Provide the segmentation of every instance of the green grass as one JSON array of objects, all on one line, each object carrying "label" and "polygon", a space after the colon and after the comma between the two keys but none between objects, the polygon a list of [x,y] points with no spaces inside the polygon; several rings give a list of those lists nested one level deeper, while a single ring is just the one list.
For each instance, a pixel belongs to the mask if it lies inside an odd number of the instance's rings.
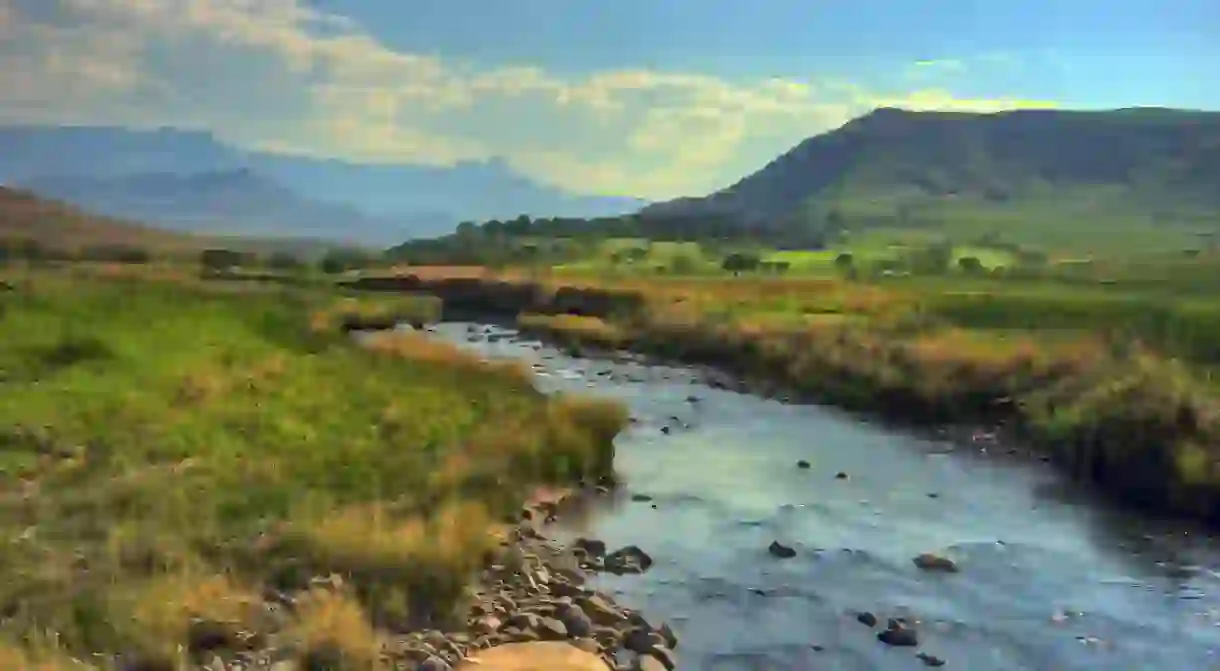
[{"label": "green grass", "polygon": [[[377,308],[378,298],[343,299],[325,291],[93,275],[85,279],[41,273],[14,279],[17,290],[0,293],[0,610],[0,649],[29,650],[50,634],[60,657],[136,651],[151,659],[168,659],[191,647],[193,618],[304,644],[338,635],[355,659],[376,659],[368,643],[423,617],[444,617],[459,599],[463,583],[491,547],[492,521],[516,507],[532,485],[606,473],[611,468],[612,438],[625,419],[618,406],[540,395],[519,367],[482,363],[451,347],[406,334],[376,336],[365,348],[337,331],[335,317],[353,309],[427,314],[435,305],[396,297],[392,306]],[[261,617],[264,589],[306,590],[310,575],[345,575],[347,590],[285,624]]]}]

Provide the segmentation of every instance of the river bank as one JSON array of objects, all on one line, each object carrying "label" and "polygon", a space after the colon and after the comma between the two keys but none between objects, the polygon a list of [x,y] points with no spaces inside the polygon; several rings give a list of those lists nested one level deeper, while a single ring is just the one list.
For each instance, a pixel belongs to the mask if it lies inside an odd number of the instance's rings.
[{"label": "river bank", "polygon": [[[545,395],[534,388],[532,374],[518,363],[483,360],[454,345],[407,332],[380,331],[356,339],[344,332],[399,321],[428,321],[438,302],[409,296],[340,296],[326,288],[208,282],[186,272],[153,277],[121,267],[14,273],[0,299],[0,602],[0,665],[5,668],[90,669],[262,668],[277,662],[298,668],[388,668],[416,663],[434,671],[453,665],[472,645],[559,635],[551,620],[576,622],[592,594],[579,589],[579,562],[565,578],[560,558],[576,555],[518,527],[521,502],[539,490],[613,481],[615,439],[628,422],[622,405],[574,394]],[[606,602],[613,632],[593,630],[587,647],[610,653],[621,640],[658,642],[642,630],[643,618]],[[588,569],[621,568],[620,558],[643,560],[633,551],[599,560],[586,550]],[[471,614],[505,618],[494,631]]]},{"label": "river bank", "polygon": [[784,299],[782,283],[772,290],[764,283],[728,287],[732,300],[695,291],[669,290],[662,280],[627,287],[551,284],[511,278],[422,278],[410,276],[362,278],[347,284],[348,289],[426,294],[441,298],[444,319],[478,316],[517,320],[522,328],[564,345],[633,350],[681,362],[711,365],[744,379],[793,390],[805,399],[925,424],[969,423],[1001,428],[1026,444],[1036,445],[1068,474],[1108,492],[1124,504],[1215,522],[1220,519],[1220,469],[1215,451],[1220,442],[1220,416],[1214,395],[1181,364],[1129,343],[1087,334],[1070,339],[1053,339],[1033,333],[982,334],[929,322],[886,303],[885,296],[835,285],[800,287],[799,292],[827,294],[839,312],[802,320],[798,325],[734,318],[723,310],[728,302],[742,309]]}]

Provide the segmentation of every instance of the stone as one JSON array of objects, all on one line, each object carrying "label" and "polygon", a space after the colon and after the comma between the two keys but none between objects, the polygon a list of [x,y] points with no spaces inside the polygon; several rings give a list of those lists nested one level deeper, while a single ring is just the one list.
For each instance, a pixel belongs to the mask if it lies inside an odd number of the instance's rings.
[{"label": "stone", "polygon": [[567,629],[569,635],[573,637],[583,637],[588,636],[592,633],[593,623],[590,617],[578,605],[561,605],[556,610],[557,617],[564,625]]},{"label": "stone", "polygon": [[641,493],[636,493],[631,496],[632,501],[637,502],[649,502],[654,499],[649,495]]},{"label": "stone", "polygon": [[667,647],[672,650],[676,650],[678,646],[678,638],[668,623],[662,623],[657,629],[657,633],[663,638]]},{"label": "stone", "polygon": [[665,641],[661,635],[645,627],[636,627],[627,632],[623,639],[623,645],[626,649],[640,654],[644,654],[656,647],[664,647]]},{"label": "stone", "polygon": [[563,640],[569,637],[568,631],[565,625],[560,620],[549,617],[540,617],[536,628],[535,629],[543,640]]},{"label": "stone", "polygon": [[565,642],[532,642],[506,644],[490,648],[479,652],[458,665],[457,671],[609,671],[611,667],[596,654],[578,648]]},{"label": "stone", "polygon": [[431,656],[418,665],[417,671],[451,671],[452,669],[451,664],[440,658],[435,656]]},{"label": "stone", "polygon": [[845,472],[839,471],[841,472],[836,473],[835,478],[841,480],[846,480],[850,477]]},{"label": "stone", "polygon": [[660,662],[666,671],[674,671],[677,665],[677,661],[676,656],[673,651],[661,645],[654,645],[639,657],[643,658],[654,659]]},{"label": "stone", "polygon": [[918,645],[918,637],[916,631],[891,620],[890,627],[878,633],[877,636],[878,640],[887,645],[898,647],[913,647]]},{"label": "stone", "polygon": [[915,656],[922,661],[926,666],[933,667],[940,667],[944,666],[946,662],[942,659],[930,654],[921,652]]},{"label": "stone", "polygon": [[789,546],[782,544],[777,541],[773,541],[768,548],[768,552],[774,557],[782,559],[794,558],[797,554],[795,549]]},{"label": "stone", "polygon": [[865,611],[857,614],[855,619],[862,624],[869,627],[874,627],[877,625],[878,621],[875,615],[870,612]]},{"label": "stone", "polygon": [[605,556],[605,571],[620,575],[645,573],[652,565],[654,559],[636,545],[628,545]]},{"label": "stone", "polygon": [[601,557],[606,554],[607,548],[605,542],[597,539],[582,538],[575,539],[572,544],[574,548],[582,549],[588,556],[595,557]]},{"label": "stone", "polygon": [[802,459],[797,461],[797,466],[799,469],[806,470],[811,468],[811,463],[806,460]]},{"label": "stone", "polygon": [[913,563],[919,568],[926,571],[944,572],[953,573],[958,571],[957,565],[949,558],[930,553],[923,553],[912,559]]},{"label": "stone", "polygon": [[580,638],[576,638],[570,641],[571,645],[577,648],[595,655],[600,655],[602,651],[602,646],[596,639],[587,637],[582,637]]}]

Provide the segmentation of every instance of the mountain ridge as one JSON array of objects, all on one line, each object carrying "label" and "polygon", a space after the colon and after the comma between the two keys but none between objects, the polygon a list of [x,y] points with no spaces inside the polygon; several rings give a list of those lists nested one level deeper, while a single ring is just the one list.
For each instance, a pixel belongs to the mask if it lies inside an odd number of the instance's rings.
[{"label": "mountain ridge", "polygon": [[758,170],[711,194],[651,204],[640,211],[642,217],[734,216],[746,223],[779,226],[799,216],[825,217],[830,210],[888,212],[899,220],[898,211],[960,206],[962,202],[995,211],[1032,205],[1051,207],[1057,202],[1078,208],[1084,200],[1096,201],[1095,211],[1117,211],[1190,217],[1196,214],[1220,212],[1220,196],[1214,186],[1220,182],[1220,112],[1155,108],[1130,108],[1114,110],[1011,110],[993,113],[949,112],[916,112],[894,108],[880,108],[829,132],[811,136]]}]

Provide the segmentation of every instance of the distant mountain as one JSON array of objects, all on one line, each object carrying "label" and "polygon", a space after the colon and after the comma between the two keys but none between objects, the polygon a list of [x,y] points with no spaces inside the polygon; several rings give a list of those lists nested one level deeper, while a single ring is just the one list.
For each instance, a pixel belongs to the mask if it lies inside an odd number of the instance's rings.
[{"label": "distant mountain", "polygon": [[277,237],[318,238],[354,244],[384,245],[413,234],[411,222],[371,217],[352,207],[307,199],[273,181],[248,170],[234,170],[181,175],[170,173],[140,173],[119,177],[48,177],[29,180],[23,185],[37,193],[77,204],[100,214],[142,221],[172,230],[212,235],[237,235],[249,237]]},{"label": "distant mountain", "polygon": [[577,195],[536,183],[516,173],[501,159],[485,162],[463,162],[448,168],[400,165],[366,165],[262,153],[248,155],[247,164],[251,169],[274,178],[286,185],[319,198],[354,204],[374,214],[385,215],[420,211],[449,213],[454,225],[463,220],[509,219],[525,213],[535,217],[594,217],[618,215],[632,212],[647,204],[644,200],[624,197]]},{"label": "distant mountain", "polygon": [[195,248],[203,244],[201,240],[188,236],[155,229],[129,222],[95,215],[74,206],[41,197],[23,190],[0,187],[0,245],[5,240],[32,240],[47,248],[77,252],[83,248],[108,245],[129,245],[157,251],[177,251]]},{"label": "distant mountain", "polygon": [[851,225],[935,226],[945,222],[1036,219],[1083,227],[1091,216],[1141,217],[1155,223],[1220,226],[1220,113],[1150,108],[1096,111],[1021,110],[990,114],[907,111],[883,107],[836,130],[807,139],[760,170],[711,195],[652,204],[641,211],[643,218],[728,216],[757,225],[783,227],[796,221],[837,217]]},{"label": "distant mountain", "polygon": [[[503,161],[461,163],[450,168],[401,165],[369,165],[238,149],[216,140],[210,133],[169,129],[138,131],[105,127],[64,127],[0,126],[0,183],[24,186],[84,204],[111,213],[209,233],[257,224],[257,231],[282,235],[318,235],[373,244],[447,233],[461,221],[510,218],[520,215],[590,217],[630,213],[646,203],[638,199],[576,195],[536,183],[512,171]],[[176,190],[172,207],[154,192],[162,188]],[[231,221],[220,230],[221,218],[237,214],[250,215],[240,222]],[[224,192],[192,195],[179,189],[208,188]],[[270,206],[271,198],[286,199],[278,208]],[[244,185],[225,183],[226,178],[242,181]]]}]

